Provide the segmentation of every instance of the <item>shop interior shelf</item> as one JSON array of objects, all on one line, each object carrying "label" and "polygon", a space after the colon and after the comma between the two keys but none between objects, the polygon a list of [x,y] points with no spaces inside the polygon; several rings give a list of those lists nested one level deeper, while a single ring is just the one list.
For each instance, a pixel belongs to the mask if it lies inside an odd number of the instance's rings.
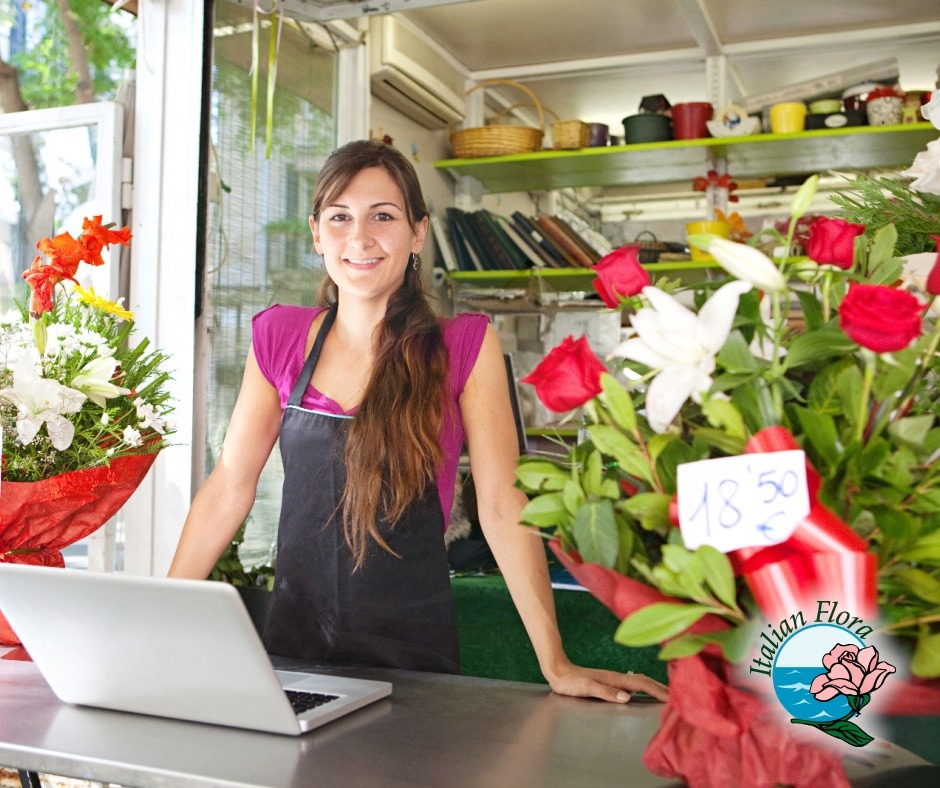
[{"label": "shop interior shelf", "polygon": [[455,176],[472,176],[489,193],[548,190],[568,187],[633,185],[687,180],[703,174],[716,160],[723,159],[729,172],[739,179],[836,170],[885,169],[909,167],[917,153],[939,134],[930,122],[896,126],[864,126],[814,130],[784,135],[768,134],[660,142],[567,150],[546,150],[540,152],[468,159],[449,159],[436,162],[434,167],[451,172]]}]

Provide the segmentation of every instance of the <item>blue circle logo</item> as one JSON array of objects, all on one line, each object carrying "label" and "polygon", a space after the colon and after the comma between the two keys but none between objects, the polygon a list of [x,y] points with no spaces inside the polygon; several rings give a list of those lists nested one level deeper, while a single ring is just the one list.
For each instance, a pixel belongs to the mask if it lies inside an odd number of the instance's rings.
[{"label": "blue circle logo", "polygon": [[822,702],[811,691],[818,676],[828,674],[821,658],[838,645],[855,645],[859,651],[865,647],[864,642],[853,633],[841,627],[828,624],[814,624],[799,629],[786,640],[777,652],[771,672],[774,689],[779,702],[795,718],[826,722],[845,716],[849,711],[849,705],[845,695],[840,694]]}]

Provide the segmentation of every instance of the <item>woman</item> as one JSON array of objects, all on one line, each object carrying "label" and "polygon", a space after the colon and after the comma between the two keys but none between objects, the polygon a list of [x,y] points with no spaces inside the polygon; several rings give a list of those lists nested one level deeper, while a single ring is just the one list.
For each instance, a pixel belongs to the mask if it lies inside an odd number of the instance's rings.
[{"label": "woman", "polygon": [[580,668],[569,662],[560,641],[541,537],[518,524],[526,498],[513,484],[518,453],[500,344],[484,315],[465,315],[442,321],[432,313],[423,290],[419,257],[428,230],[428,215],[413,166],[395,148],[380,142],[358,141],[339,148],[328,158],[318,180],[310,222],[314,243],[327,268],[319,299],[330,308],[275,306],[255,316],[244,378],[217,465],[195,497],[169,575],[205,578],[252,506],[259,475],[278,436],[285,470],[274,592],[264,639],[270,653],[316,660],[458,673],[459,659],[444,537],[460,450],[466,438],[477,495],[479,520],[534,646],[544,676],[556,692],[626,703],[634,690],[665,699],[666,687],[644,676]]}]

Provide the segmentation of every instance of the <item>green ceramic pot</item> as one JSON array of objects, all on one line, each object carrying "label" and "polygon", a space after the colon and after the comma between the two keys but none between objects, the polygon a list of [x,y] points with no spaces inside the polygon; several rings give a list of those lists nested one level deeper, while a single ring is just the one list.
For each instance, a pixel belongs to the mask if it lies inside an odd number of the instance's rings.
[{"label": "green ceramic pot", "polygon": [[656,113],[643,113],[624,118],[625,144],[633,144],[668,140],[672,138],[671,119],[665,115]]}]

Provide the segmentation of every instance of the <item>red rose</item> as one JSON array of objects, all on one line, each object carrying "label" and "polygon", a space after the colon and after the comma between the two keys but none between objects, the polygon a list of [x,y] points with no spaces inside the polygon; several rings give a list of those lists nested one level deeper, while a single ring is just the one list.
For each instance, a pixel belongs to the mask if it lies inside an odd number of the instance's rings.
[{"label": "red rose", "polygon": [[906,347],[922,333],[922,315],[927,306],[906,291],[879,285],[860,284],[852,282],[839,308],[839,327],[856,343],[875,352],[881,353],[898,351]]},{"label": "red rose", "polygon": [[865,225],[850,223],[842,219],[819,217],[810,226],[807,247],[807,255],[818,264],[830,264],[846,270],[851,268],[854,261],[854,239],[865,232]]},{"label": "red rose", "polygon": [[580,406],[601,392],[600,376],[607,370],[603,363],[592,351],[586,337],[582,335],[577,341],[569,335],[543,359],[530,374],[521,381],[535,386],[537,396],[548,409],[555,412],[566,412]]},{"label": "red rose", "polygon": [[936,296],[940,295],[940,235],[930,235],[938,249],[938,254],[931,271],[926,282],[926,289],[929,294]]},{"label": "red rose", "polygon": [[598,273],[592,284],[608,307],[613,308],[620,306],[620,298],[636,296],[646,286],[651,284],[651,278],[639,261],[639,245],[628,245],[620,248],[603,257],[592,269]]}]

